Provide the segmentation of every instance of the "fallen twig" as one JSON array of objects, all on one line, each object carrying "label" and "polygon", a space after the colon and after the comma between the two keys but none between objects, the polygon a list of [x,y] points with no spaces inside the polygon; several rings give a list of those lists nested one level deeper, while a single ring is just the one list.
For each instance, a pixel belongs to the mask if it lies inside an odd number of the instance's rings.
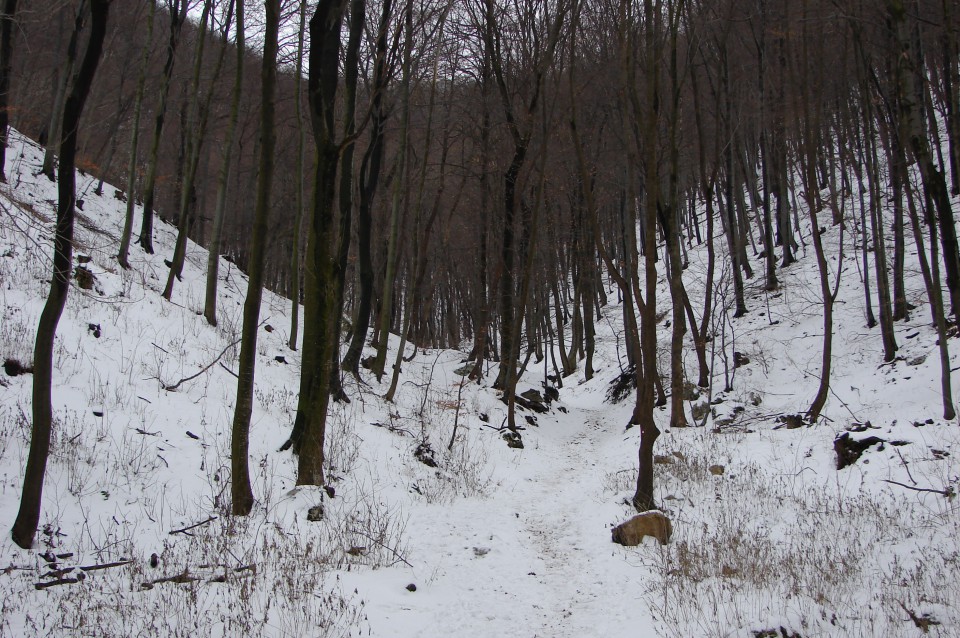
[{"label": "fallen twig", "polygon": [[62,578],[52,581],[35,583],[34,586],[36,590],[43,590],[52,587],[62,585],[71,584],[75,584],[81,580],[78,578]]},{"label": "fallen twig", "polygon": [[141,583],[141,589],[152,589],[156,584],[167,583],[173,583],[182,584],[194,582],[198,582],[200,579],[199,577],[191,576],[187,570],[174,576],[163,577]]},{"label": "fallen twig", "polygon": [[908,465],[903,456],[897,448],[894,448],[902,463],[906,471],[908,476],[913,484],[916,485],[917,483],[911,473]]},{"label": "fallen twig", "polygon": [[[243,337],[236,339],[236,340],[224,348],[216,358],[194,375],[181,379],[173,385],[165,385],[164,389],[168,391],[175,391],[181,384],[199,377],[220,361],[221,358],[232,348],[239,344]],[[260,324],[261,326],[266,320]]]},{"label": "fallen twig", "polygon": [[73,571],[78,569],[84,572],[96,571],[118,567],[131,564],[133,560],[128,559],[124,560],[108,563],[74,567],[64,568],[53,570],[43,575],[44,578],[60,578]]},{"label": "fallen twig", "polygon": [[174,535],[180,533],[186,533],[191,530],[207,524],[216,520],[218,517],[212,516],[207,519],[203,521],[178,529],[170,531],[168,535]]},{"label": "fallen twig", "polygon": [[884,479],[884,482],[900,486],[912,490],[920,492],[926,492],[939,494],[947,498],[952,498],[955,494],[954,490],[950,487],[942,490],[937,489],[916,487],[904,484],[897,481]]}]

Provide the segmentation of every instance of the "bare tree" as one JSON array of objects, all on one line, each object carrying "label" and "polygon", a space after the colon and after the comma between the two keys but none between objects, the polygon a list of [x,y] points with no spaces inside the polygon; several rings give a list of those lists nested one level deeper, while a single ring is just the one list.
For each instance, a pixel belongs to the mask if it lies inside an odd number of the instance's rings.
[{"label": "bare tree", "polygon": [[6,182],[5,165],[6,151],[8,141],[10,74],[11,76],[12,43],[12,34],[17,7],[17,0],[4,0],[3,8],[0,12],[0,181]]},{"label": "bare tree", "polygon": [[264,0],[265,14],[264,46],[261,73],[261,83],[260,153],[253,232],[250,238],[250,254],[248,262],[248,287],[243,310],[243,325],[238,370],[237,400],[232,427],[231,450],[231,476],[232,514],[247,515],[253,507],[253,499],[248,466],[249,429],[252,414],[255,368],[260,309],[264,282],[264,257],[267,240],[270,205],[274,174],[276,138],[275,123],[275,102],[277,78],[277,58],[281,0]]},{"label": "bare tree", "polygon": [[162,74],[159,89],[158,104],[155,111],[153,135],[147,163],[147,171],[143,188],[143,215],[138,243],[148,255],[153,253],[153,224],[155,195],[159,149],[162,138],[166,115],[168,95],[175,62],[176,51],[178,47],[183,24],[186,19],[188,0],[166,0],[170,23],[166,51],[167,55]]},{"label": "bare tree", "polygon": [[[75,161],[79,123],[101,56],[111,0],[90,0],[91,28],[86,50],[63,109],[60,147],[61,153],[58,171],[58,197],[51,288],[40,318],[34,352],[34,372],[32,401],[33,423],[19,511],[11,532],[12,539],[19,546],[26,549],[32,547],[39,520],[43,485],[52,429],[52,381],[54,344],[57,326],[66,303],[72,267],[73,236],[76,200],[75,183]],[[83,0],[78,12],[67,58],[74,58],[86,12]]]}]

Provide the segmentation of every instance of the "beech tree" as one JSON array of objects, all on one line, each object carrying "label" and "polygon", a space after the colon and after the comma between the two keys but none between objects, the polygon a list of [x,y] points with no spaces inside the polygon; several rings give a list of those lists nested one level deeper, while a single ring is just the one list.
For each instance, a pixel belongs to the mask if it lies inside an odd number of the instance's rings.
[{"label": "beech tree", "polygon": [[6,182],[5,163],[8,140],[9,109],[9,99],[12,51],[12,34],[17,7],[17,0],[5,0],[0,11],[0,181]]},{"label": "beech tree", "polygon": [[245,49],[245,35],[244,0],[239,0],[235,2],[236,14],[236,38],[235,43],[236,69],[231,97],[231,103],[223,149],[223,155],[217,177],[217,187],[212,232],[207,246],[208,256],[205,294],[204,317],[210,325],[217,326],[217,299],[221,238],[226,217],[226,202],[234,154],[233,149],[236,135],[242,92]]},{"label": "beech tree", "polygon": [[143,210],[140,234],[137,242],[147,254],[153,254],[153,223],[159,150],[165,124],[168,95],[175,62],[176,51],[179,45],[182,28],[187,16],[188,0],[166,0],[166,5],[169,16],[169,30],[166,48],[166,57],[159,88],[158,102],[154,116],[154,125],[143,188]]},{"label": "beech tree", "polygon": [[[49,453],[53,417],[52,394],[54,342],[58,323],[66,303],[72,269],[73,237],[76,204],[75,163],[79,124],[102,53],[111,0],[90,0],[90,31],[85,52],[63,109],[58,174],[57,216],[53,247],[53,269],[50,291],[40,317],[35,345],[32,402],[32,429],[19,510],[11,532],[12,541],[26,550],[32,547],[39,520],[46,464]],[[68,48],[68,59],[75,60],[86,15],[86,0],[82,0]],[[67,63],[69,68],[73,67],[72,61]]]},{"label": "beech tree", "polygon": [[280,16],[280,0],[264,0],[265,16],[264,46],[261,73],[260,155],[253,231],[251,235],[248,265],[248,286],[243,309],[243,322],[238,369],[237,401],[232,426],[231,449],[231,490],[232,514],[247,515],[252,510],[253,500],[248,465],[249,429],[252,412],[254,384],[260,309],[264,282],[264,259],[267,240],[275,162],[274,156],[276,144],[275,115],[278,40]]},{"label": "beech tree", "polygon": [[[301,389],[295,426],[291,439],[295,452],[299,453],[297,485],[324,485],[324,442],[334,357],[340,341],[335,331],[336,315],[342,311],[336,304],[336,273],[334,233],[336,179],[342,145],[336,141],[335,112],[341,42],[341,27],[345,6],[333,0],[321,0],[310,22],[310,44],[308,82],[308,92],[314,141],[317,148],[311,228],[308,243],[309,261],[304,313],[305,319]],[[350,23],[350,31],[363,30],[364,20],[357,16]],[[359,46],[359,37],[349,37],[350,47]],[[355,51],[347,51],[346,59],[357,60]]]}]

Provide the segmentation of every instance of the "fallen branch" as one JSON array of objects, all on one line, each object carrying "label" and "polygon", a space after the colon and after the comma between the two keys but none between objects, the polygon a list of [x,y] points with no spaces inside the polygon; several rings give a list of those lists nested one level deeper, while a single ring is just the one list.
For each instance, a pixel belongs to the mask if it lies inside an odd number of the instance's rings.
[{"label": "fallen branch", "polygon": [[[239,344],[243,337],[236,339],[236,340],[224,348],[216,358],[194,375],[181,379],[173,385],[164,385],[164,390],[171,391],[175,391],[181,384],[192,380],[200,376],[206,372],[212,367],[219,362],[222,357],[232,348]],[[263,325],[262,321],[258,328]]]},{"label": "fallen branch", "polygon": [[141,588],[148,590],[153,588],[156,584],[169,583],[185,584],[199,581],[200,577],[191,576],[187,570],[174,576],[163,577],[141,583]]},{"label": "fallen branch", "polygon": [[45,582],[39,582],[34,584],[35,590],[43,590],[52,587],[61,585],[74,584],[81,580],[78,578],[62,578],[53,581]]},{"label": "fallen branch", "polygon": [[901,461],[902,464],[906,471],[909,478],[914,485],[918,484],[911,473],[908,465],[903,456],[897,448],[894,448]]},{"label": "fallen branch", "polygon": [[956,494],[951,486],[946,489],[940,490],[936,489],[915,487],[891,480],[886,480],[885,478],[884,482],[896,485],[919,492],[925,492],[939,494],[947,498],[951,498]]},{"label": "fallen branch", "polygon": [[124,560],[108,563],[74,567],[64,568],[53,570],[43,575],[44,578],[60,578],[75,570],[80,570],[84,572],[90,572],[113,568],[131,564],[134,560],[128,559]]},{"label": "fallen branch", "polygon": [[415,436],[410,430],[397,426],[390,424],[386,424],[378,422],[375,422],[370,425],[377,427],[383,428],[394,434],[398,434],[402,436],[407,435],[413,437]]},{"label": "fallen branch", "polygon": [[212,516],[207,519],[203,521],[178,529],[170,531],[168,535],[174,535],[180,533],[187,533],[191,530],[207,524],[216,520],[218,517]]}]

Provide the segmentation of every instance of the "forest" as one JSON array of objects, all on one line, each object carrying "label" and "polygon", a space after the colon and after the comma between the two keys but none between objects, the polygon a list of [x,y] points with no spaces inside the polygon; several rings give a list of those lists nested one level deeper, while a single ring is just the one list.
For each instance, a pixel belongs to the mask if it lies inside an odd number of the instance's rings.
[{"label": "forest", "polygon": [[[227,448],[228,517],[256,516],[261,498],[251,445],[268,322],[301,365],[289,384],[287,419],[273,425],[271,446],[290,456],[295,486],[331,487],[340,474],[328,457],[345,410],[375,392],[388,406],[418,383],[434,352],[459,352],[459,384],[443,398],[456,410],[448,450],[454,450],[465,392],[495,392],[501,422],[484,425],[518,448],[553,401],[600,376],[626,408],[615,414],[634,442],[628,500],[634,514],[667,510],[657,474],[664,462],[661,435],[686,428],[721,431],[717,406],[737,392],[744,365],[778,366],[742,349],[747,320],[778,329],[772,308],[786,302],[804,272],[805,351],[816,361],[801,375],[808,380],[774,416],[789,429],[833,426],[841,413],[864,426],[836,378],[838,361],[860,351],[876,378],[907,364],[910,338],[930,336],[928,415],[955,429],[951,352],[960,300],[960,257],[954,213],[960,194],[960,6],[950,0],[591,0],[264,0],[30,0],[2,0],[0,25],[0,166],[5,184],[14,189],[13,128],[40,146],[43,162],[31,178],[56,192],[52,263],[29,363],[34,385],[22,417],[31,429],[12,541],[24,550],[34,547],[41,529],[45,471],[56,434],[57,327],[71,286],[80,285],[82,243],[73,236],[91,192],[123,211],[122,224],[103,247],[113,276],[135,273],[156,254],[145,294],[200,315],[209,327],[233,329],[210,368],[229,352],[232,393],[219,433]],[[235,268],[247,281],[235,309],[223,306],[224,288]],[[185,373],[156,379],[168,395],[194,379]],[[933,621],[901,602],[913,625],[927,634]],[[283,328],[264,300],[284,299]],[[952,477],[930,491],[953,502]],[[94,187],[78,195],[75,172]]]}]

